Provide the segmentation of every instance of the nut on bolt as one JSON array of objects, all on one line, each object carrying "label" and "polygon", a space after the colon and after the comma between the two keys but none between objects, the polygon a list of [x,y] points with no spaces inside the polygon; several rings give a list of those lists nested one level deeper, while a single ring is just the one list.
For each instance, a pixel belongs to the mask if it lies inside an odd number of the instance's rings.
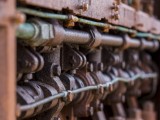
[{"label": "nut on bolt", "polygon": [[116,4],[119,5],[121,4],[122,0],[115,0]]},{"label": "nut on bolt", "polygon": [[17,24],[21,24],[25,22],[26,18],[25,14],[22,13],[18,11],[17,13],[16,11],[16,15],[13,17],[13,21]]},{"label": "nut on bolt", "polygon": [[19,117],[21,115],[20,104],[19,104],[15,107],[17,107],[16,112],[16,117]]},{"label": "nut on bolt", "polygon": [[36,19],[32,19],[31,21],[30,19],[30,23],[34,26],[35,30],[35,34],[34,35],[31,39],[32,43],[32,46],[38,46],[48,42],[49,41],[53,39],[54,39],[55,35],[54,37],[53,25],[49,23]]},{"label": "nut on bolt", "polygon": [[117,11],[119,11],[119,5],[118,4],[114,2],[113,5],[112,9],[116,12]]},{"label": "nut on bolt", "polygon": [[105,24],[107,25],[103,28],[103,32],[109,32],[110,28],[111,30],[113,26],[111,25]]},{"label": "nut on bolt", "polygon": [[67,97],[67,101],[70,102],[73,100],[74,94],[73,95],[72,91],[68,91]]},{"label": "nut on bolt", "polygon": [[89,4],[87,3],[83,3],[80,8],[83,12],[87,11],[89,8]]},{"label": "nut on bolt", "polygon": [[75,22],[78,22],[79,19],[77,19],[79,18],[73,15],[69,15],[68,18],[68,20],[65,24],[66,27],[71,27],[75,26]]},{"label": "nut on bolt", "polygon": [[119,13],[115,13],[113,16],[114,20],[119,20],[120,17]]},{"label": "nut on bolt", "polygon": [[99,85],[98,88],[98,92],[101,94],[105,93],[104,92],[104,87],[101,85]]},{"label": "nut on bolt", "polygon": [[108,89],[109,92],[112,92],[113,90],[113,85],[111,84],[109,84]]},{"label": "nut on bolt", "polygon": [[68,20],[75,22],[78,22],[79,18],[73,15],[69,15],[68,18]]}]

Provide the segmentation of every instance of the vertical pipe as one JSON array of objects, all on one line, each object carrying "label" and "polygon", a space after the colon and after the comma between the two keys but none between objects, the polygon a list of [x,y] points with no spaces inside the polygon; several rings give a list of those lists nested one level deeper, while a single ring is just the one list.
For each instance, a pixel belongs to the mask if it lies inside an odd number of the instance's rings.
[{"label": "vertical pipe", "polygon": [[16,64],[15,59],[15,48],[16,44],[15,37],[15,32],[13,24],[11,20],[11,19],[15,14],[15,0],[2,0],[1,2],[0,0],[0,5],[2,6],[0,10],[0,59],[1,57],[0,62],[0,120],[16,120],[16,116],[15,112],[16,106],[16,97],[15,93],[16,89],[16,76],[15,78],[16,73],[16,69],[15,64]]}]

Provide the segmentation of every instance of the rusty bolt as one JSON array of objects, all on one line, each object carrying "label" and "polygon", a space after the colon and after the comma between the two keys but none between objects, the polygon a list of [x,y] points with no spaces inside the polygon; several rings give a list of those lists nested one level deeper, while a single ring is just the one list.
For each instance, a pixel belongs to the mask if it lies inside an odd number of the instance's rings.
[{"label": "rusty bolt", "polygon": [[105,24],[107,25],[103,28],[103,32],[109,32],[110,29],[113,29],[113,26],[111,25]]},{"label": "rusty bolt", "polygon": [[115,21],[116,20],[119,20],[120,16],[119,13],[116,13],[114,16]]},{"label": "rusty bolt", "polygon": [[58,65],[54,65],[53,68],[53,75],[60,76],[61,72],[61,67]]},{"label": "rusty bolt", "polygon": [[102,31],[108,33],[110,29],[109,28],[108,26],[107,26],[103,28]]},{"label": "rusty bolt", "polygon": [[113,3],[113,7],[112,8],[115,12],[119,11],[119,5],[118,5],[115,3]]},{"label": "rusty bolt", "polygon": [[73,15],[69,15],[68,18],[68,20],[65,24],[66,27],[71,27],[75,26],[75,22],[78,22],[79,19],[77,19],[79,18]]},{"label": "rusty bolt", "polygon": [[65,95],[62,100],[66,102],[67,102],[67,103],[72,101],[74,97],[74,93],[73,95],[72,91],[67,91],[69,92],[65,92],[64,91]]},{"label": "rusty bolt", "polygon": [[67,102],[71,102],[73,100],[74,96],[74,94],[70,91],[68,91],[67,98],[66,97]]},{"label": "rusty bolt", "polygon": [[122,1],[120,0],[115,0],[116,4],[119,5],[120,5]]},{"label": "rusty bolt", "polygon": [[111,83],[108,87],[108,91],[111,92],[113,91],[113,85]]},{"label": "rusty bolt", "polygon": [[135,31],[129,35],[132,37],[135,37],[137,33],[137,31]]},{"label": "rusty bolt", "polygon": [[26,18],[25,14],[24,14],[20,12],[16,12],[16,14],[14,18],[13,19],[14,23],[19,24],[21,24],[25,22]]},{"label": "rusty bolt", "polygon": [[69,21],[78,22],[79,19],[77,19],[79,18],[73,15],[69,15],[68,17]]},{"label": "rusty bolt", "polygon": [[115,11],[119,11],[119,5],[116,5],[114,9]]},{"label": "rusty bolt", "polygon": [[82,9],[83,12],[88,10],[89,8],[89,4],[87,3],[83,3],[81,7],[79,8]]},{"label": "rusty bolt", "polygon": [[92,116],[94,113],[94,108],[93,107],[89,107],[88,110],[88,114]]},{"label": "rusty bolt", "polygon": [[17,104],[16,116],[19,117],[21,114],[20,106],[21,105]]},{"label": "rusty bolt", "polygon": [[71,21],[68,21],[65,23],[65,27],[74,27],[75,26],[75,22]]},{"label": "rusty bolt", "polygon": [[104,87],[101,85],[99,85],[99,89],[98,90],[100,94],[103,94],[104,92]]}]

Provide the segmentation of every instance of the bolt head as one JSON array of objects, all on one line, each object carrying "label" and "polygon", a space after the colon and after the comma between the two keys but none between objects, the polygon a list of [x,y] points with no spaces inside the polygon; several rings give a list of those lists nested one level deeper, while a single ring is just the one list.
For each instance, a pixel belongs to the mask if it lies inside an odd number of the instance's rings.
[{"label": "bolt head", "polygon": [[26,18],[25,14],[21,13],[22,12],[17,12],[14,18],[13,19],[16,24],[21,24],[25,22]]},{"label": "bolt head", "polygon": [[108,91],[111,92],[113,91],[113,85],[110,84],[108,88]]},{"label": "bolt head", "polygon": [[99,93],[102,94],[104,93],[104,88],[105,87],[101,86],[99,88]]},{"label": "bolt head", "polygon": [[116,0],[116,4],[119,5],[121,4],[122,0]]},{"label": "bolt head", "polygon": [[89,4],[87,3],[83,3],[82,8],[83,11],[87,11],[89,8]]},{"label": "bolt head", "polygon": [[74,94],[70,91],[69,90],[67,97],[67,101],[70,102],[73,100],[74,96]]},{"label": "bolt head", "polygon": [[116,20],[119,20],[120,16],[119,13],[116,13],[114,16],[115,21]]},{"label": "bolt head", "polygon": [[74,27],[75,26],[75,22],[71,21],[67,21],[65,24],[66,27]]}]

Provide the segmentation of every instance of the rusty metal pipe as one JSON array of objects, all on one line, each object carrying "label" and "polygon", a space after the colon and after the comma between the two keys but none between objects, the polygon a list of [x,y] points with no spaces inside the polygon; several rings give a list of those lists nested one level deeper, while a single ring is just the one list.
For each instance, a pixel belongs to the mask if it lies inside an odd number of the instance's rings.
[{"label": "rusty metal pipe", "polygon": [[[91,41],[91,37],[89,33],[83,31],[75,30],[65,29],[65,36],[63,42],[71,43],[80,44],[86,44],[90,42]],[[101,40],[102,38],[101,45],[114,46],[118,46],[116,47],[121,46],[123,45],[123,39],[120,37],[115,36],[111,35],[107,35],[103,34],[102,36],[101,34]]]},{"label": "rusty metal pipe", "polygon": [[113,36],[111,35],[107,35],[103,34],[102,36],[102,40],[101,45],[115,46],[122,46],[124,42],[122,37]]},{"label": "rusty metal pipe", "polygon": [[144,40],[144,42],[143,42],[145,47],[147,48],[145,49],[153,49],[154,43],[155,42],[152,42]]},{"label": "rusty metal pipe", "polygon": [[[158,35],[157,35],[150,33],[141,33],[140,31],[140,33],[133,29],[126,28],[121,26],[115,26],[108,23],[99,22],[85,19],[77,17],[78,16],[74,16],[74,22],[77,22],[93,26],[105,28],[108,27],[111,29],[119,31],[126,33],[127,33],[135,34],[137,38],[138,37],[139,37],[143,38],[141,37],[156,39],[160,40],[160,36]],[[24,13],[31,15],[37,16],[42,18],[55,19],[62,20],[66,21],[64,20],[68,20],[71,18],[67,15],[66,15],[51,13],[39,11],[33,9],[23,8],[18,8],[18,10]]]},{"label": "rusty metal pipe", "polygon": [[[54,35],[49,34],[51,33],[47,33],[46,32],[46,28],[45,30],[44,28],[45,32],[41,31],[38,26],[36,28],[36,24],[29,23],[25,23],[25,24],[20,26],[17,30],[17,37],[22,39],[19,40],[23,40],[28,44],[32,46],[41,46],[45,44],[47,42],[52,40],[53,41],[61,41],[57,38],[61,38],[56,34],[57,31],[52,30],[52,31]],[[66,43],[81,44],[89,44],[92,40],[92,35],[91,33],[80,30],[73,30],[66,28],[61,27],[64,29],[64,32],[60,33],[63,37],[64,36],[62,41]],[[120,36],[116,36],[104,34],[98,33],[100,36],[101,41],[100,45],[111,46],[116,47],[120,47],[124,45],[126,41]],[[127,41],[128,47],[135,48],[140,48],[141,46],[141,41],[137,39],[128,38],[130,39],[128,40]],[[154,42],[155,41],[149,41],[143,40],[143,48],[146,49],[152,49],[155,47]],[[50,42],[49,46],[50,45],[53,45],[51,46],[58,45],[53,43],[55,42]],[[39,35],[42,33],[46,33],[46,35],[42,38],[41,37],[43,36]],[[48,27],[49,29],[51,24],[45,24],[45,26],[48,25]],[[47,36],[46,38],[44,37]],[[160,46],[155,46],[158,47]]]},{"label": "rusty metal pipe", "polygon": [[86,32],[82,31],[76,30],[65,29],[65,36],[63,42],[71,43],[78,44],[86,44],[90,42],[90,34]]},{"label": "rusty metal pipe", "polygon": [[134,48],[140,48],[141,47],[141,43],[140,40],[136,39],[130,39],[130,43],[133,49]]}]

